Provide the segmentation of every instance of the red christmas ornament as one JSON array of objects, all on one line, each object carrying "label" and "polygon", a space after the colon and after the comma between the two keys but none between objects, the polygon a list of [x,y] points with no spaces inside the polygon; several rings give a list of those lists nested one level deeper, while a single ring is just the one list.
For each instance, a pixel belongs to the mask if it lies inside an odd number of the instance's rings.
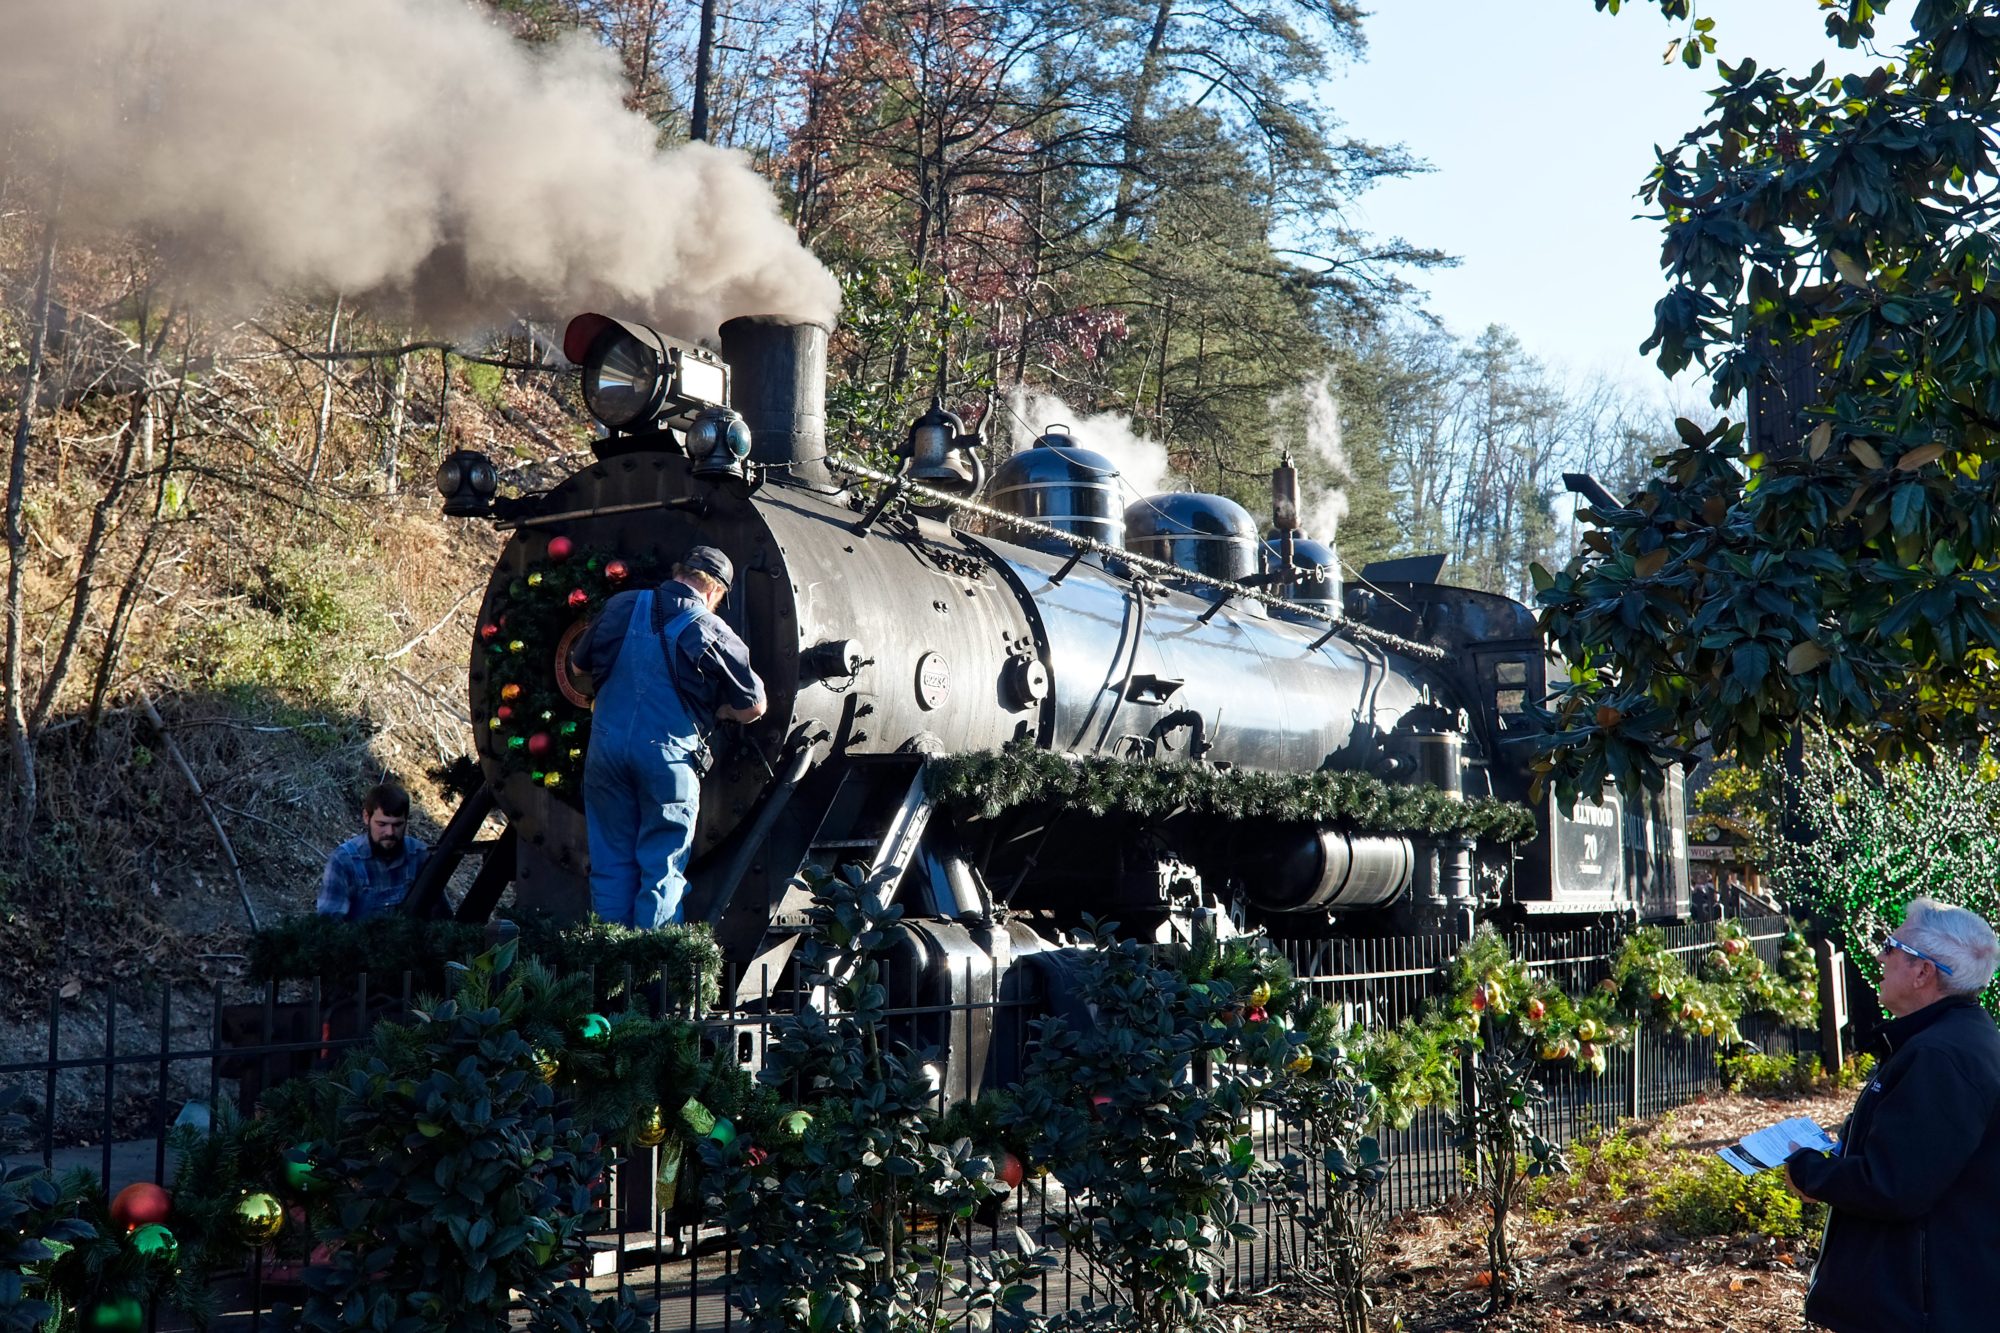
[{"label": "red christmas ornament", "polygon": [[582,608],[589,602],[589,595],[587,591],[581,588],[575,588],[567,596],[567,604],[573,608]]},{"label": "red christmas ornament", "polygon": [[755,1145],[750,1145],[745,1148],[745,1157],[748,1164],[753,1168],[760,1167],[768,1160],[768,1152]]},{"label": "red christmas ornament", "polygon": [[554,536],[548,541],[546,551],[548,559],[554,562],[560,562],[565,560],[573,553],[573,545],[570,539],[564,536]]},{"label": "red christmas ornament", "polygon": [[1095,1094],[1091,1100],[1094,1113],[1101,1115],[1112,1105],[1113,1099],[1107,1094]]},{"label": "red christmas ornament", "polygon": [[1262,1023],[1268,1018],[1267,1012],[1262,1006],[1250,1008],[1247,1015],[1247,1020],[1252,1023]]},{"label": "red christmas ornament", "polygon": [[630,574],[630,569],[627,563],[622,560],[612,560],[605,567],[604,571],[608,580],[615,584],[623,583]]},{"label": "red christmas ornament", "polygon": [[480,627],[479,634],[482,641],[491,642],[497,639],[501,629],[498,624],[489,622]]},{"label": "red christmas ornament", "polygon": [[546,732],[538,732],[529,737],[527,743],[528,753],[533,757],[538,759],[546,756],[553,747],[553,740]]},{"label": "red christmas ornament", "polygon": [[496,716],[504,721],[512,718],[513,714],[513,708],[503,704],[496,709]]},{"label": "red christmas ornament", "polygon": [[1006,1152],[1002,1155],[997,1175],[1011,1189],[1016,1189],[1021,1186],[1025,1177],[1025,1168],[1021,1160],[1011,1152]]},{"label": "red christmas ornament", "polygon": [[113,1222],[129,1231],[146,1224],[163,1224],[171,1212],[171,1194],[158,1185],[148,1182],[140,1182],[125,1187],[112,1200],[109,1210]]}]

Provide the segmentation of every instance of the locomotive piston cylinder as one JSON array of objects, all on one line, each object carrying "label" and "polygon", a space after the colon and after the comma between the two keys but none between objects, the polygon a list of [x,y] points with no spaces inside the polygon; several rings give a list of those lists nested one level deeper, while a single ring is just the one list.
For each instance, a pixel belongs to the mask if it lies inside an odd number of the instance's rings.
[{"label": "locomotive piston cylinder", "polygon": [[1251,903],[1271,912],[1324,912],[1385,907],[1396,900],[1410,887],[1416,856],[1410,839],[1402,837],[1350,834],[1322,826],[1294,824],[1239,839],[1234,868]]}]

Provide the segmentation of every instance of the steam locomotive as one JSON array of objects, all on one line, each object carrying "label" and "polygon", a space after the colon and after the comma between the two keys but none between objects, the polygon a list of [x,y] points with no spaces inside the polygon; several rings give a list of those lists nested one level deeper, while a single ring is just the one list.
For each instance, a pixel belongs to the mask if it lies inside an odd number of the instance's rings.
[{"label": "steam locomotive", "polygon": [[[584,402],[603,429],[592,462],[543,493],[503,498],[487,458],[460,451],[439,468],[446,512],[511,529],[483,605],[469,680],[483,785],[456,813],[413,900],[434,902],[464,854],[484,853],[458,914],[483,919],[511,882],[519,902],[579,914],[589,905],[580,777],[590,713],[564,652],[598,601],[621,584],[663,577],[677,553],[698,542],[724,549],[739,573],[721,613],[747,642],[770,697],[767,717],[722,742],[704,785],[687,905],[743,969],[742,999],[783,972],[803,918],[802,870],[859,862],[874,891],[904,904],[916,966],[949,1000],[973,1000],[1088,912],[1166,937],[1205,913],[1291,936],[1461,925],[1475,917],[1685,916],[1689,890],[1680,787],[1563,811],[1544,800],[1535,839],[1517,846],[1370,834],[1308,823],[1136,819],[1027,805],[988,819],[956,819],[925,790],[926,759],[1011,746],[1143,762],[1299,773],[1341,768],[1461,794],[1528,801],[1531,717],[1552,666],[1529,609],[1503,597],[1437,583],[1442,559],[1386,562],[1344,589],[1334,549],[1299,532],[1296,471],[1278,468],[1270,533],[1224,496],[1178,493],[1127,499],[1114,466],[1055,428],[987,473],[973,440],[939,403],[910,427],[899,472],[866,495],[828,461],[824,423],[826,329],[773,319],[739,318],[720,329],[720,353],[593,313],[569,324],[563,350],[581,368]],[[497,805],[507,830],[492,846],[474,840]]]}]

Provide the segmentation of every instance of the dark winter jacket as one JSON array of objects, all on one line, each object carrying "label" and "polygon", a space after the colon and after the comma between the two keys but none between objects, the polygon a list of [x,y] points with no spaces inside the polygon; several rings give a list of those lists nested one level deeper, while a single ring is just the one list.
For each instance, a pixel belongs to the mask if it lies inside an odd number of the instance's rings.
[{"label": "dark winter jacket", "polygon": [[2000,1030],[1972,998],[1950,998],[1887,1024],[1879,1036],[1889,1052],[1859,1096],[1837,1155],[1802,1149],[1787,1160],[1799,1190],[1830,1205],[1831,1214],[1804,1308],[1807,1320],[1842,1333],[1963,1333],[2000,1327],[2000,1288],[1994,1266],[2000,1258]]}]

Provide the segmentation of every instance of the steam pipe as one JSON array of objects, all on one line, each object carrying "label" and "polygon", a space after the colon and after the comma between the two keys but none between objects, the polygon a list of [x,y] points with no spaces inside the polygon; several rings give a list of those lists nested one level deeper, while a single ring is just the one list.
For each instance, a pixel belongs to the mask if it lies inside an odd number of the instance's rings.
[{"label": "steam pipe", "polygon": [[721,920],[731,903],[748,869],[750,863],[811,765],[818,743],[826,737],[822,733],[795,741],[750,827],[746,831],[718,887],[717,893],[703,919],[712,926]]}]

